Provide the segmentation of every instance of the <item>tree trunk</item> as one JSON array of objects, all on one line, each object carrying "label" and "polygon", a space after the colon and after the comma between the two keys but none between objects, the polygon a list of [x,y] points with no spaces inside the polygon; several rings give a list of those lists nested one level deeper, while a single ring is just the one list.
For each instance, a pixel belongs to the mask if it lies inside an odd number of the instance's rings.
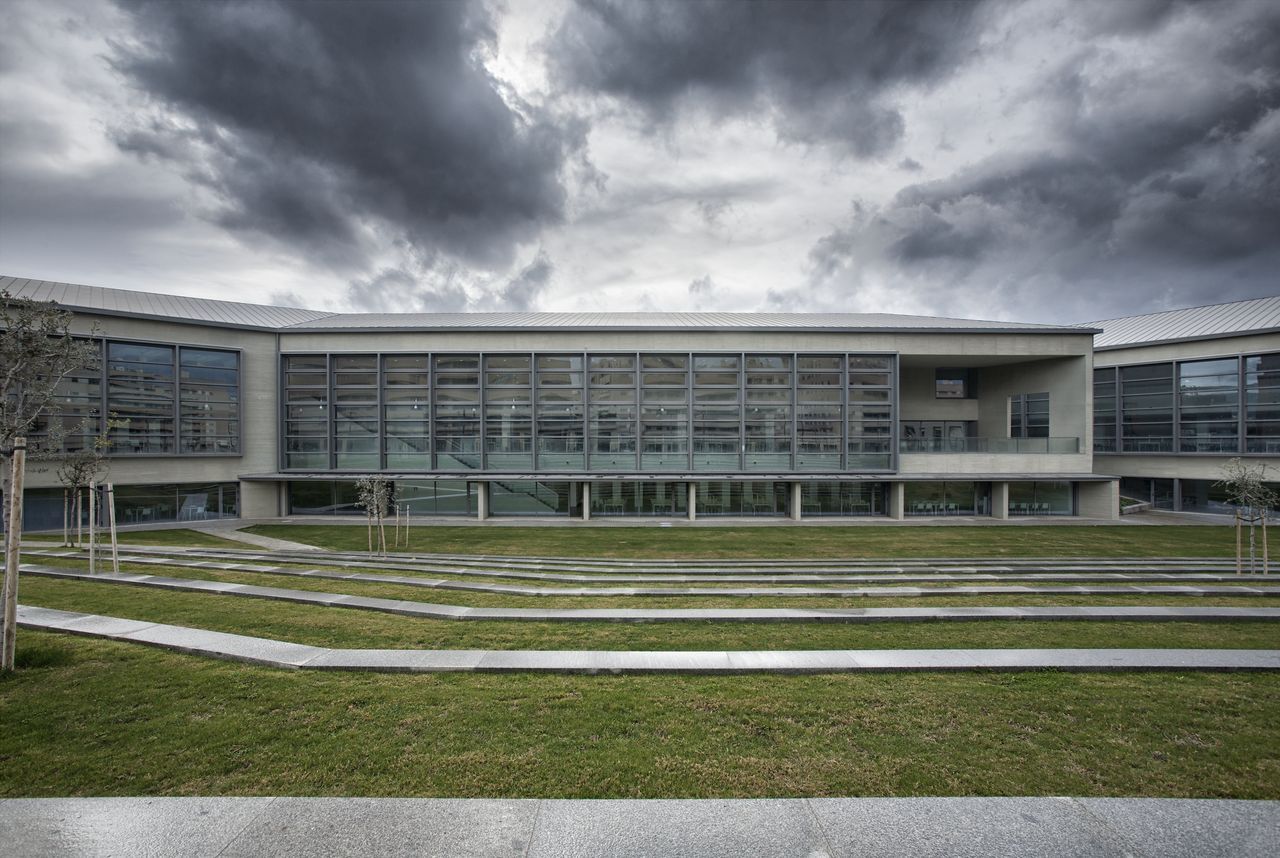
[{"label": "tree trunk", "polygon": [[1256,515],[1251,509],[1249,523],[1249,557],[1250,563],[1249,568],[1250,574],[1256,574]]},{"label": "tree trunk", "polygon": [[368,553],[371,558],[373,555],[373,533],[372,512],[370,509],[367,513],[368,548]]},{"label": "tree trunk", "polygon": [[[0,455],[0,491],[3,495],[2,510],[3,517],[0,523],[3,528],[3,555],[6,559],[6,568],[3,581],[7,582],[8,575],[7,562],[9,555],[11,534],[10,517],[10,509],[12,497],[11,474],[11,457]],[[8,630],[3,611],[0,609],[0,641],[8,637]]]},{"label": "tree trunk", "polygon": [[0,648],[0,671],[12,671],[15,666],[16,636],[16,613],[18,592],[23,505],[21,499],[23,492],[26,438],[17,436],[14,440],[14,450],[11,460],[11,476],[5,495],[7,505],[5,559],[5,567],[3,583],[3,627]]}]

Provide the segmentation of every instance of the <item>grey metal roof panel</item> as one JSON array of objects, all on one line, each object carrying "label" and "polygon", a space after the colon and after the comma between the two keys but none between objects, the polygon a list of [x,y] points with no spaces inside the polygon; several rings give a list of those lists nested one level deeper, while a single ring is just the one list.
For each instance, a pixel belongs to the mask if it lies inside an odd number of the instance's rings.
[{"label": "grey metal roof panel", "polygon": [[107,314],[161,318],[171,321],[262,329],[286,329],[297,332],[316,331],[548,331],[563,330],[630,331],[670,330],[807,331],[826,332],[867,331],[889,332],[934,331],[956,333],[1034,333],[1087,334],[1093,332],[1082,327],[877,313],[733,313],[552,312],[428,313],[333,313],[0,276],[0,287],[19,297],[56,302],[71,309]]},{"label": "grey metal roof panel", "polygon": [[262,329],[277,329],[322,318],[330,314],[318,311],[116,289],[75,284],[0,276],[0,289],[18,297],[41,301],[53,301],[70,309],[106,314],[161,318],[169,321]]},{"label": "grey metal roof panel", "polygon": [[1103,332],[1095,336],[1095,350],[1101,350],[1177,341],[1205,339],[1247,333],[1280,331],[1280,295],[1242,301],[1188,308],[1086,323],[1082,327],[1101,328]]},{"label": "grey metal roof panel", "polygon": [[526,313],[381,313],[337,314],[291,326],[292,331],[351,330],[366,331],[389,330],[439,331],[552,330],[566,329],[628,331],[661,330],[724,330],[897,331],[908,330],[1061,333],[1088,333],[1073,326],[1063,327],[1011,322],[959,319],[877,313],[837,313],[817,314],[795,313],[652,313],[630,312],[606,313],[564,312]]}]

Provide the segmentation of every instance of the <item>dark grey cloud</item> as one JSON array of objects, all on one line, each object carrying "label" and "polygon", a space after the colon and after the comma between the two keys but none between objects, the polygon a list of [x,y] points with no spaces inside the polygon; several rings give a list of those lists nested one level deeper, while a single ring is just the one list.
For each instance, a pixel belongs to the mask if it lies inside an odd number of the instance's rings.
[{"label": "dark grey cloud", "polygon": [[555,266],[547,254],[541,250],[533,260],[509,277],[487,280],[455,261],[439,255],[431,258],[415,260],[404,266],[384,268],[373,275],[352,280],[345,291],[345,305],[357,311],[380,312],[437,312],[500,311],[522,312],[536,309],[538,301],[552,282]]},{"label": "dark grey cloud", "polygon": [[489,8],[477,2],[385,2],[343,3],[264,0],[193,3],[116,0],[132,21],[136,37],[116,42],[112,65],[156,107],[155,113],[125,121],[115,134],[123,150],[172,164],[218,199],[216,222],[243,235],[269,237],[305,255],[360,270],[380,240],[399,241],[423,254],[442,252],[476,265],[495,267],[509,265],[516,244],[534,238],[544,226],[561,221],[566,200],[561,174],[584,140],[585,127],[519,101],[484,68],[480,56],[495,47],[494,23]]},{"label": "dark grey cloud", "polygon": [[551,260],[544,252],[540,252],[533,261],[518,272],[496,293],[498,308],[511,311],[522,312],[535,309],[538,300],[551,283],[555,268]]},{"label": "dark grey cloud", "polygon": [[981,2],[866,0],[859,2],[739,2],[735,0],[577,0],[546,44],[552,78],[561,86],[611,96],[637,108],[655,122],[675,121],[683,108],[694,106],[722,115],[739,112],[772,114],[779,137],[791,141],[832,143],[860,156],[879,154],[898,142],[904,123],[889,94],[893,86],[936,82],[975,49]]},{"label": "dark grey cloud", "polygon": [[456,268],[444,264],[438,268],[418,276],[402,268],[386,268],[369,277],[352,280],[346,292],[346,301],[356,312],[465,312],[468,308],[468,297]]},{"label": "dark grey cloud", "polygon": [[[1199,72],[1198,88],[1188,91],[1121,69],[1091,70],[1069,69],[1033,95],[1056,105],[1054,126],[1045,129],[1042,148],[999,152],[944,179],[908,185],[880,208],[856,207],[849,221],[817,242],[810,253],[810,289],[825,292],[828,301],[856,302],[870,287],[900,278],[945,311],[975,313],[985,306],[1019,318],[1096,319],[1102,301],[1109,315],[1280,293],[1280,73],[1276,45],[1280,38],[1280,5],[1248,2],[1168,9],[1144,19],[1151,28],[1187,14],[1209,18],[1229,9],[1246,9],[1235,28],[1217,32],[1217,50],[1177,58]],[[778,294],[773,303],[783,304],[795,295]]]}]

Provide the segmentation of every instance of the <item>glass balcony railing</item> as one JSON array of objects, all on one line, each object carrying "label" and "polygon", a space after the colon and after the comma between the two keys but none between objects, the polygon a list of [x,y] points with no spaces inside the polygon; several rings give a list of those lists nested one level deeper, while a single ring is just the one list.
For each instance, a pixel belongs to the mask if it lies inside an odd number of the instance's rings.
[{"label": "glass balcony railing", "polygon": [[1028,454],[1075,454],[1080,452],[1080,439],[1075,437],[1004,438],[969,437],[965,438],[928,438],[900,439],[900,453],[956,454],[961,453]]}]

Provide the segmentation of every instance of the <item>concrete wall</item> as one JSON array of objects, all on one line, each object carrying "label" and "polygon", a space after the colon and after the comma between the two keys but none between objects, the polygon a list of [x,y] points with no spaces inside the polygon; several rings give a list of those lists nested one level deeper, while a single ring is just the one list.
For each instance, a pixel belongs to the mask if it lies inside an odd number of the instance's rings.
[{"label": "concrete wall", "polygon": [[566,351],[570,352],[645,351],[781,351],[892,352],[946,357],[938,365],[967,366],[967,358],[1038,357],[1081,356],[1091,350],[1091,336],[1072,334],[876,333],[733,331],[598,332],[565,330],[543,332],[499,331],[466,331],[442,333],[400,332],[281,332],[282,352],[465,351]]},{"label": "concrete wall", "polygon": [[1088,354],[1067,358],[1032,361],[1017,364],[983,367],[979,375],[979,435],[984,437],[1009,438],[1009,397],[1019,394],[1048,392],[1050,396],[1050,437],[1080,437],[1082,450],[1092,450],[1092,368]]},{"label": "concrete wall", "polygon": [[904,366],[900,372],[899,402],[900,406],[900,419],[911,421],[929,420],[940,421],[977,421],[979,414],[979,404],[977,399],[938,399],[935,394],[935,371],[939,366]]},{"label": "concrete wall", "polygon": [[1078,484],[1078,505],[1077,514],[1082,517],[1112,520],[1119,518],[1119,490],[1117,481],[1106,481],[1102,482],[1083,482]]}]

